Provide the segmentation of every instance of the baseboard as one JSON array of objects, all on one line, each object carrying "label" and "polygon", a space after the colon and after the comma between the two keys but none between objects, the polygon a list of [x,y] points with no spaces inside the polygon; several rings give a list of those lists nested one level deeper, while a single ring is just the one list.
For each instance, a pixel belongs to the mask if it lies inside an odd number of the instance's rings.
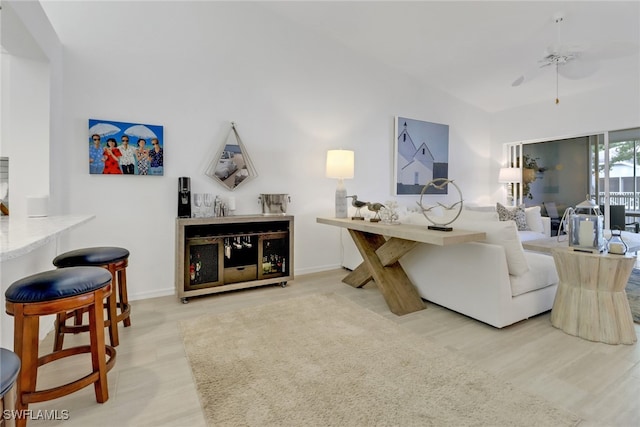
[{"label": "baseboard", "polygon": [[128,298],[130,301],[141,300],[160,297],[166,296],[175,295],[175,289],[173,286],[172,288],[168,288],[157,290],[145,292],[137,293],[129,293]]},{"label": "baseboard", "polygon": [[316,267],[310,268],[296,269],[294,273],[294,277],[298,275],[302,275],[316,273],[320,272],[343,268],[342,267],[338,262],[338,264],[334,264]]},{"label": "baseboard", "polygon": [[[141,300],[160,297],[175,295],[175,287],[145,292],[135,293],[129,293],[128,297],[130,301]],[[343,268],[340,264],[332,264],[318,267],[298,269],[294,270],[294,278],[298,275],[302,275],[316,273],[320,272]]]}]

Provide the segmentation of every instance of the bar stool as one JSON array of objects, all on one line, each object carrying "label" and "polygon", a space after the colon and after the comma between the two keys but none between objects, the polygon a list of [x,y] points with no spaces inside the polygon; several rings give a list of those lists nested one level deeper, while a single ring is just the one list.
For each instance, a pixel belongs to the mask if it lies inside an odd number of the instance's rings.
[{"label": "bar stool", "polygon": [[20,368],[20,360],[14,352],[4,348],[0,348],[0,414],[5,415],[6,410],[8,416],[0,417],[0,420],[5,417],[5,427],[15,427],[15,419],[12,412],[15,410],[16,398],[16,389],[15,384]]},{"label": "bar stool", "polygon": [[[59,255],[52,260],[55,267],[62,268],[81,266],[92,266],[106,268],[111,274],[114,289],[106,305],[108,316],[104,326],[109,328],[109,336],[111,345],[115,347],[119,345],[118,323],[122,321],[125,327],[131,326],[130,314],[131,308],[128,301],[126,275],[126,268],[128,264],[129,250],[118,247],[93,247],[74,250]],[[54,341],[54,350],[62,350],[64,333],[73,333],[86,332],[88,329],[87,325],[82,325],[82,311],[58,314],[56,322],[56,331]],[[66,320],[75,317],[75,324],[67,326]],[[121,310],[117,315],[117,308]]]},{"label": "bar stool", "polygon": [[[23,363],[17,381],[17,392],[16,409],[20,415],[16,418],[16,426],[21,427],[26,425],[28,404],[50,400],[67,395],[93,383],[97,403],[105,403],[108,399],[107,372],[114,366],[116,353],[114,348],[105,344],[104,333],[104,301],[111,293],[111,274],[103,269],[96,267],[72,267],[63,269],[52,270],[32,275],[14,282],[5,292],[7,314],[14,316],[14,351]],[[40,316],[64,313],[84,308],[88,308],[90,344],[53,352],[39,357],[39,326]],[[38,367],[57,360],[84,353],[91,353],[92,372],[79,379],[57,387],[36,391],[37,375]]]}]

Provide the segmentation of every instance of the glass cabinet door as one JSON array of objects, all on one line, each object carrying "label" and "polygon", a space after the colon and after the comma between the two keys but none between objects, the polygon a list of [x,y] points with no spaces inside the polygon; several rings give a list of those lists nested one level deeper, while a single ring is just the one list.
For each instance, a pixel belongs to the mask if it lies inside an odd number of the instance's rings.
[{"label": "glass cabinet door", "polygon": [[218,238],[190,238],[186,240],[185,267],[185,277],[184,284],[185,290],[191,290],[221,285],[224,283],[223,278],[223,248],[222,239]]},{"label": "glass cabinet door", "polygon": [[285,232],[275,232],[261,235],[259,241],[259,259],[261,263],[258,270],[259,275],[259,279],[263,279],[288,275],[289,267],[288,263],[289,257],[289,235]]}]

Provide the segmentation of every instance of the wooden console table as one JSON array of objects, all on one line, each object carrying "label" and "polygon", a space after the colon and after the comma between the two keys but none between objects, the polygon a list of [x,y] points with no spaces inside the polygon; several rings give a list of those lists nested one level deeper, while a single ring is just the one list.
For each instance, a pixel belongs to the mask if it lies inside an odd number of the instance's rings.
[{"label": "wooden console table", "polygon": [[395,315],[402,315],[424,309],[425,305],[418,293],[398,261],[401,257],[420,243],[424,243],[441,246],[482,240],[486,237],[485,233],[455,229],[450,232],[445,232],[429,230],[425,226],[404,224],[394,225],[357,220],[334,218],[317,218],[318,223],[326,224],[348,229],[364,261],[343,279],[345,283],[358,288],[363,286],[373,278],[391,310]]},{"label": "wooden console table", "polygon": [[578,252],[564,248],[553,248],[552,252],[559,277],[559,282],[551,314],[551,324],[569,334],[593,341],[603,342],[609,344],[634,344],[637,340],[629,304],[625,291],[625,287],[636,260],[634,256],[627,256]]}]

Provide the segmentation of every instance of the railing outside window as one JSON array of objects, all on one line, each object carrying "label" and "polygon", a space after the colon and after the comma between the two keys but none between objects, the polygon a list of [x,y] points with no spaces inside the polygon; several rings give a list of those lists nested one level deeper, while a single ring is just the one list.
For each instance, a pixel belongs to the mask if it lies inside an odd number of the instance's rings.
[{"label": "railing outside window", "polygon": [[[631,192],[610,192],[609,198],[610,202],[609,201],[610,205],[624,205],[627,210],[636,210],[636,206],[640,206],[640,194]],[[605,193],[600,191],[598,199],[599,204],[604,204],[605,198]]]}]

